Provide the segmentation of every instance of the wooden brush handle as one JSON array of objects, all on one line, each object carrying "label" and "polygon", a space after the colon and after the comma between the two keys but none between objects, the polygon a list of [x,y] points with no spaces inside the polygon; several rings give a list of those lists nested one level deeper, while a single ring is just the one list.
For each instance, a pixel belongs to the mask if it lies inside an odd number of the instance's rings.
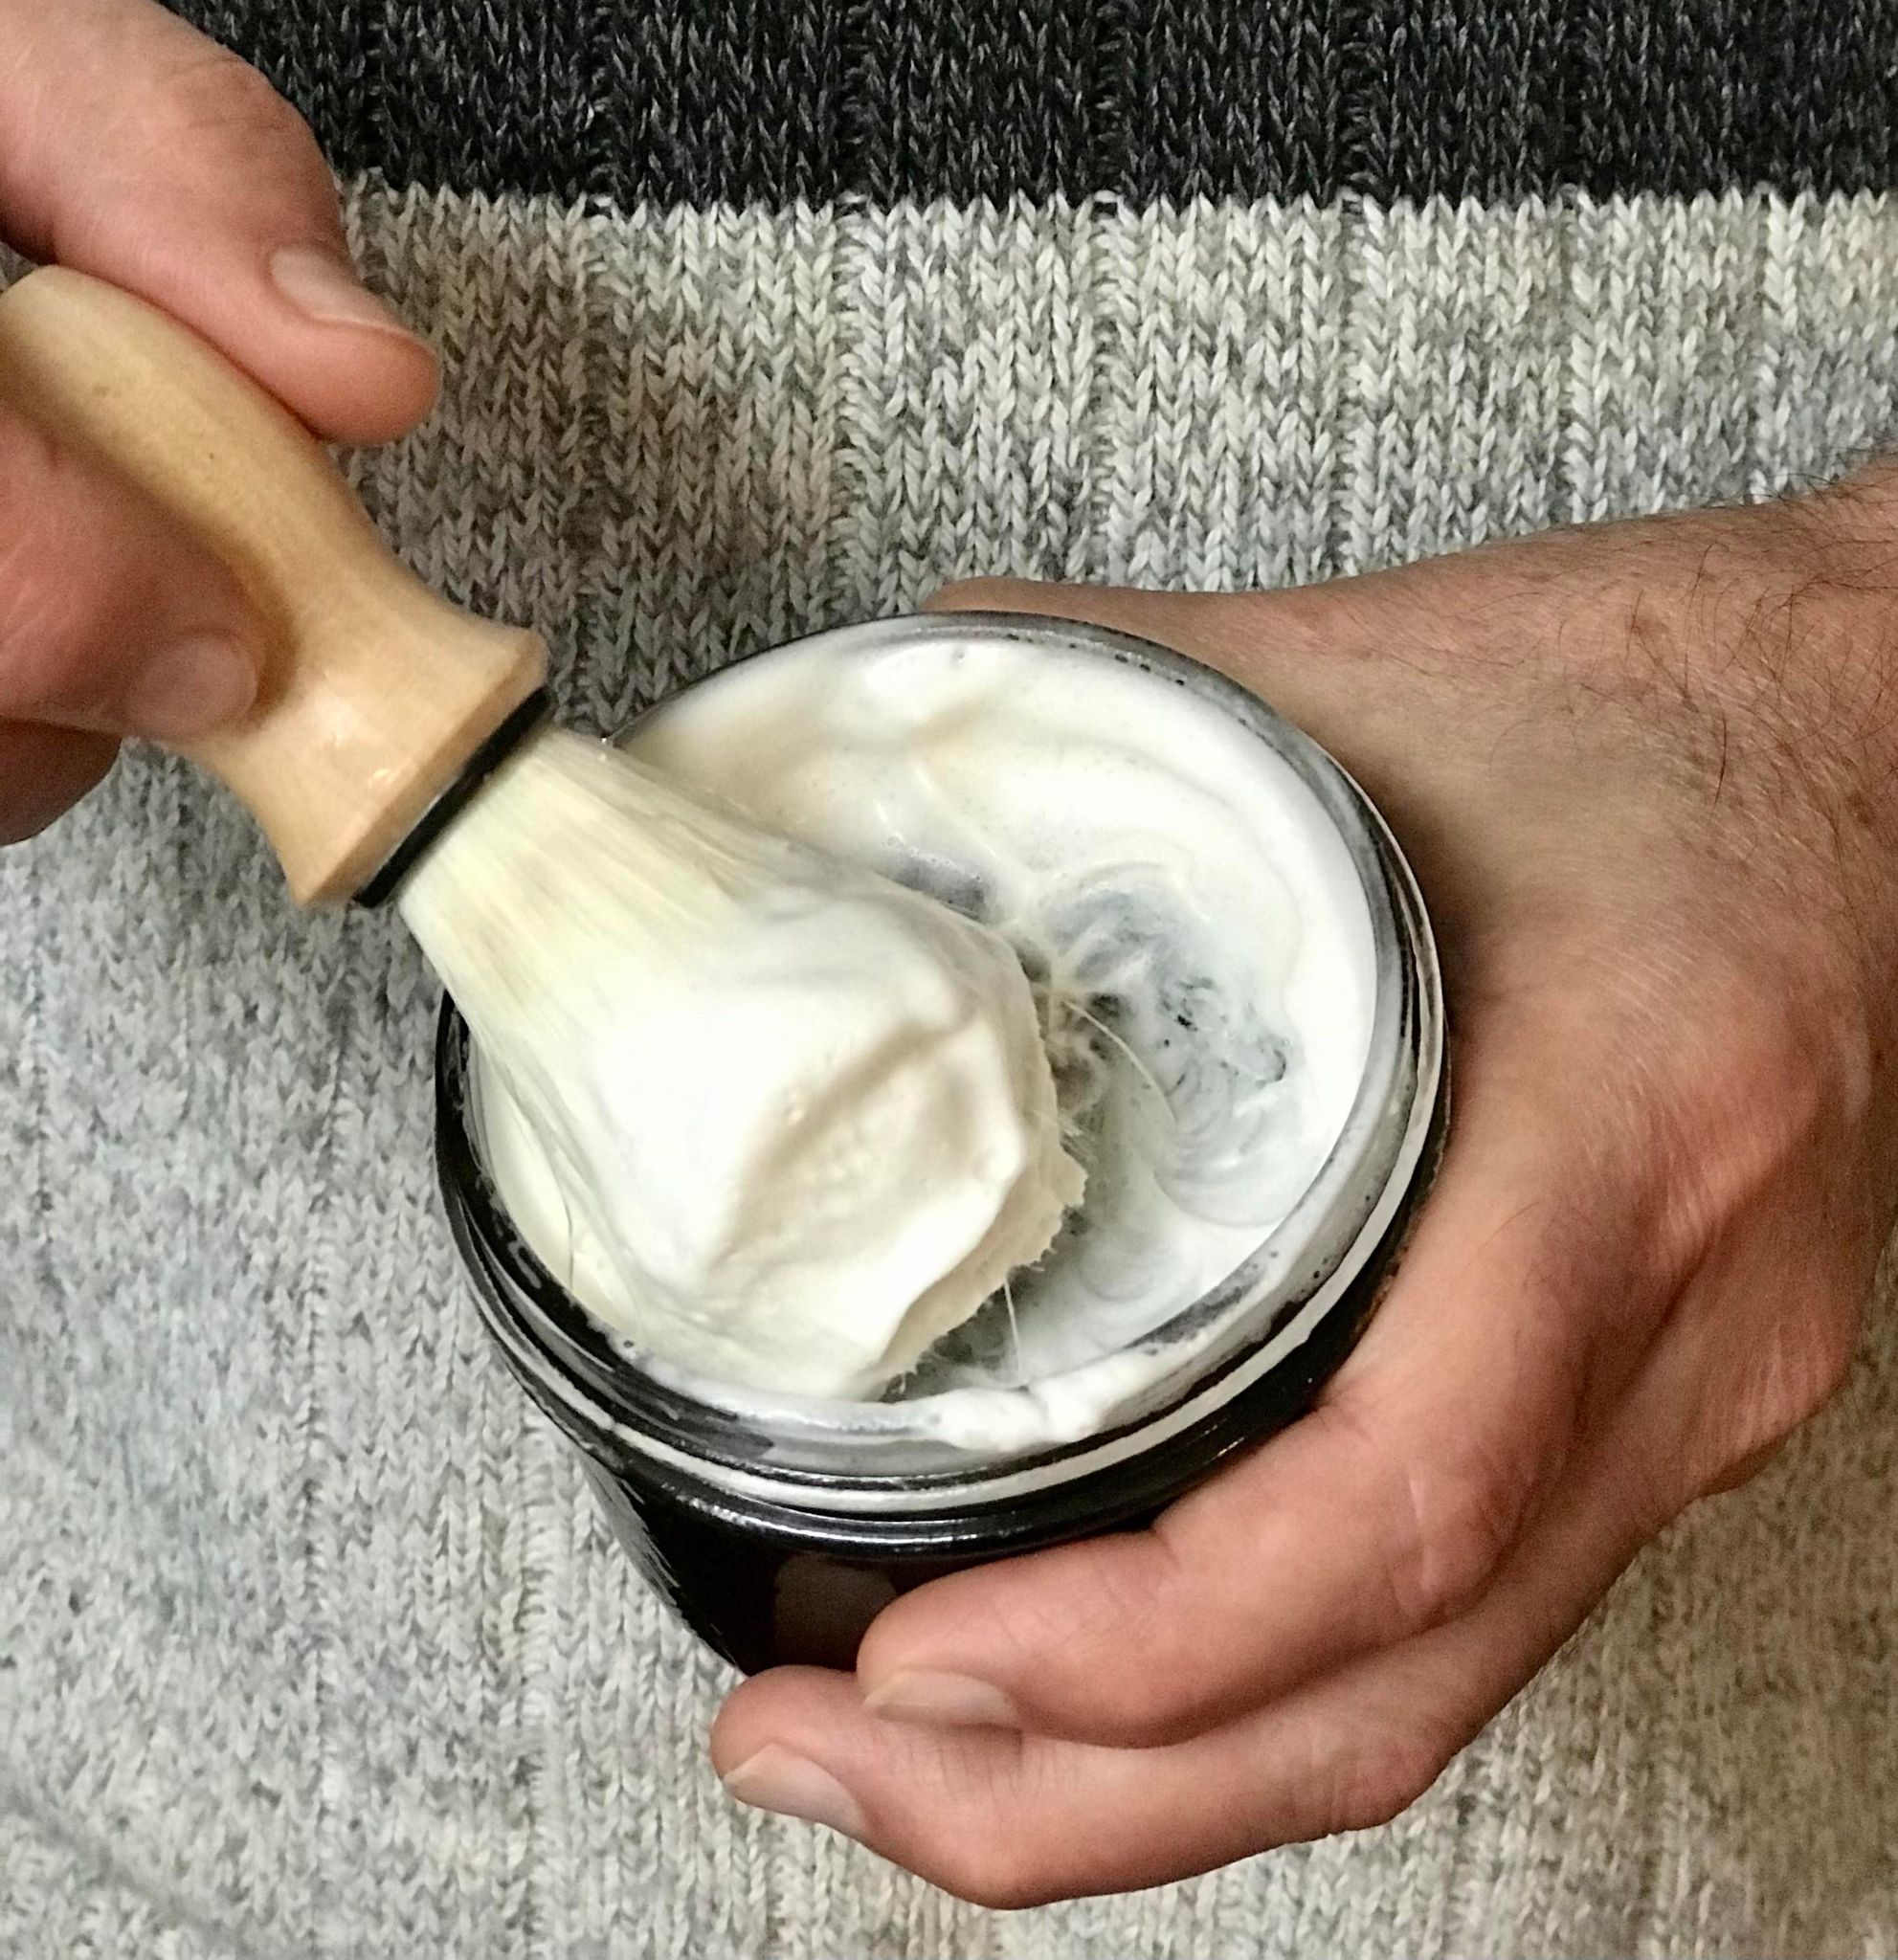
[{"label": "wooden brush handle", "polygon": [[542,683],[547,652],[536,635],[481,621],[447,604],[396,561],[321,447],[284,409],[189,329],[119,289],[65,269],[46,268],[0,294],[0,390],[53,437],[93,454],[182,520],[234,573],[266,627],[258,702],[243,723],[180,750],[222,779],[259,819],[300,903],[341,902],[365,884],[498,726]]}]

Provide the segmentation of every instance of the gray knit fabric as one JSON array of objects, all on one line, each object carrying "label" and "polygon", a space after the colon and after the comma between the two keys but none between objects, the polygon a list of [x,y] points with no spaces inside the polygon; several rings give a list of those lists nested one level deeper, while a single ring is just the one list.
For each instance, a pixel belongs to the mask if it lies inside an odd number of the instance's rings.
[{"label": "gray knit fabric", "polygon": [[[963,1906],[815,1831],[734,1811],[704,1767],[702,1738],[726,1679],[655,1607],[594,1517],[575,1466],[485,1349],[431,1197],[428,979],[391,921],[294,918],[245,818],[181,767],[139,756],[75,817],[0,869],[0,1955],[702,1957],[1018,1956],[1871,1954],[1898,1952],[1898,1331],[1881,1307],[1849,1393],[1754,1487],[1699,1510],[1650,1553],[1542,1680],[1396,1825],[1142,1896],[1000,1917]],[[1400,211],[1244,208],[598,213],[359,189],[353,212],[366,262],[446,349],[448,398],[420,436],[356,468],[384,526],[427,576],[476,606],[552,629],[569,709],[596,726],[738,652],[811,626],[907,607],[946,576],[991,571],[1214,585],[1309,579],[1554,522],[1757,491],[1823,475],[1898,430],[1898,210],[1879,200]]]}]

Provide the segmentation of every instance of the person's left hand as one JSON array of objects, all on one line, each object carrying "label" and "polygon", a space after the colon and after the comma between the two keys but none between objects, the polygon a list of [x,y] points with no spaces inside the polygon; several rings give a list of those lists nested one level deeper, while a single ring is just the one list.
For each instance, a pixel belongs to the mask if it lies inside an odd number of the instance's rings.
[{"label": "person's left hand", "polygon": [[869,1631],[854,1675],[781,1668],[741,1685],[715,1726],[712,1759],[738,1798],[834,1825],[957,1894],[1010,1905],[1172,1881],[1281,1843],[1374,1824],[1404,1809],[1569,1636],[1640,1547],[1694,1498],[1741,1481],[1840,1383],[1894,1201],[1898,1161],[1898,749],[1891,707],[1898,490],[1879,482],[1808,502],[1570,531],[1305,591],[1217,598],[978,586],[950,602],[1072,613],[1170,643],[1252,684],[1335,752],[1382,806],[1415,862],[1440,929],[1455,1045],[1453,1131],[1439,1179],[1386,1303],[1313,1412],[1171,1507],[1154,1526],[951,1575],[897,1600]]}]

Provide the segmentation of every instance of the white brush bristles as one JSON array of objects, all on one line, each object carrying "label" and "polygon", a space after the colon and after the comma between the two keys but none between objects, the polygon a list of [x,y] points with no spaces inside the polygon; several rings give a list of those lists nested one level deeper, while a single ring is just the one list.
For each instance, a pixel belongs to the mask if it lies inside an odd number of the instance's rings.
[{"label": "white brush bristles", "polygon": [[586,1305],[666,1362],[753,1388],[823,1395],[873,1395],[1050,1244],[1083,1177],[1061,1145],[1053,1080],[1027,979],[1004,940],[928,899],[768,832],[675,786],[611,746],[554,729],[537,735],[487,784],[412,874],[400,896],[401,912],[468,1022],[480,1054],[488,1149],[506,1157],[518,1225]]}]

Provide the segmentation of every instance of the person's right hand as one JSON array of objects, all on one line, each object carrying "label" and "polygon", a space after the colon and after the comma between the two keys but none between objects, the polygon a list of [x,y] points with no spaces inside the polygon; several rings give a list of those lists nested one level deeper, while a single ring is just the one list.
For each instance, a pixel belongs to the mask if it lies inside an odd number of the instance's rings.
[{"label": "person's right hand", "polygon": [[1171,645],[1251,687],[1334,754],[1391,821],[1427,895],[1442,956],[1454,1104],[1442,1164],[1377,1313],[1310,1412],[1175,1502],[1154,1523],[933,1579],[882,1611],[850,1672],[778,1667],[740,1684],[717,1720],[713,1762],[741,1801],[830,1825],[965,1898],[1009,1907],[1172,1882],[1293,1841],[1379,1825],[1412,1803],[1574,1632],[1641,1546],[1693,1502],[1744,1481],[1841,1386],[1898,1204],[1898,465],[1810,499],[1572,528],[1299,590],[1204,594],[975,583],[937,603],[1089,620]]},{"label": "person's right hand", "polygon": [[[255,71],[148,0],[0,0],[0,236],[27,257],[84,270],[143,297],[202,333],[322,436],[353,443],[385,439],[410,429],[432,406],[437,378],[433,353],[359,282],[348,257],[331,177],[307,126]],[[257,625],[234,581],[209,553],[140,496],[43,434],[0,370],[0,843],[33,835],[105,774],[122,735],[181,743],[243,717],[257,689]]]}]

